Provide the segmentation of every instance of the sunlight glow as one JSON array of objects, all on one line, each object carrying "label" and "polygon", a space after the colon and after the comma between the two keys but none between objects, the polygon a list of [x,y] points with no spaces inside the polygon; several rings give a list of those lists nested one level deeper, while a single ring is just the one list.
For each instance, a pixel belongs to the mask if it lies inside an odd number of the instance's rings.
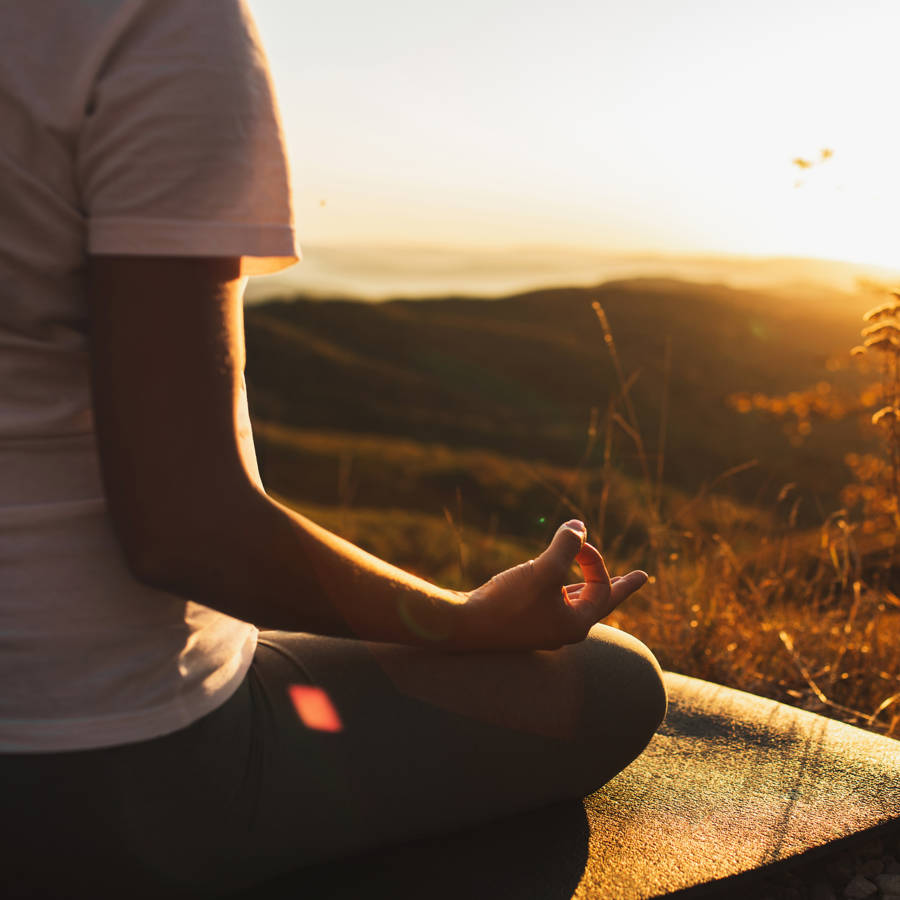
[{"label": "sunlight glow", "polygon": [[[900,119],[892,115],[900,5],[893,0],[860,0],[853,4],[800,0],[760,0],[756,3],[652,0],[540,3],[535,0],[460,0],[453,4],[418,4],[405,0],[338,0],[315,8],[273,0],[250,0],[271,60],[292,155],[301,238],[309,244],[421,242],[459,246],[574,245],[621,252],[724,253],[831,258],[896,266],[900,261],[894,221],[900,198],[895,149],[900,143]],[[834,152],[827,166],[812,168],[799,189],[795,158],[814,160],[824,147]]]}]

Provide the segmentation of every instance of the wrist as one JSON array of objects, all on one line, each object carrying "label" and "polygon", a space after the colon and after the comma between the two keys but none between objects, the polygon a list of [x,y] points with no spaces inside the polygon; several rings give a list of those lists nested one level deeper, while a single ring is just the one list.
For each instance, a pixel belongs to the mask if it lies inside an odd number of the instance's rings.
[{"label": "wrist", "polygon": [[408,633],[410,642],[421,645],[453,650],[466,648],[469,630],[469,608],[467,604],[468,595],[462,592],[439,588],[434,588],[428,591],[404,593],[398,600],[397,611],[403,626]]}]

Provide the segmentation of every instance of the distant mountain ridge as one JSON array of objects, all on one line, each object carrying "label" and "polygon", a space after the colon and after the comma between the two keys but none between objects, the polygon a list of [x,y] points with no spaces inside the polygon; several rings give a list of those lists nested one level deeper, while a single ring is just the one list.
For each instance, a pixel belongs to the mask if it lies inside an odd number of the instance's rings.
[{"label": "distant mountain ridge", "polygon": [[[845,358],[857,335],[865,298],[830,294],[818,305],[787,300],[784,291],[744,290],[715,285],[646,278],[612,282],[595,287],[539,290],[490,301],[453,297],[423,301],[402,300],[380,303],[319,301],[306,298],[249,306],[246,311],[247,373],[253,413],[261,419],[297,427],[399,437],[472,449],[484,448],[517,458],[572,466],[583,456],[592,415],[601,429],[619,387],[592,303],[598,301],[608,316],[618,354],[627,373],[638,373],[632,392],[649,453],[655,454],[664,394],[668,394],[665,472],[672,485],[691,491],[735,464],[759,458],[759,473],[742,481],[745,494],[791,479],[824,498],[833,497],[843,475],[841,458],[860,443],[852,422],[826,425],[804,447],[792,448],[776,425],[735,412],[724,400],[735,391],[783,392],[808,386],[827,377],[850,383],[851,372],[827,373],[829,357]],[[617,429],[614,451],[624,467],[637,471],[633,444]],[[671,342],[672,362],[667,381],[663,364],[667,342]]]}]

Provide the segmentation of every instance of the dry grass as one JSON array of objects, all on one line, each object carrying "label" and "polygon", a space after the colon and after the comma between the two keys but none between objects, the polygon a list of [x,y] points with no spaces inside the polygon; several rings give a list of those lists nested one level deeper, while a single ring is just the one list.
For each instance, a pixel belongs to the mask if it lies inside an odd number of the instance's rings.
[{"label": "dry grass", "polygon": [[[612,615],[610,623],[634,633],[652,648],[665,668],[746,690],[896,736],[900,722],[900,603],[890,591],[859,580],[844,581],[842,552],[830,544],[817,547],[809,534],[766,538],[759,547],[735,546],[716,532],[686,539],[677,559],[664,561],[655,571],[654,582]],[[830,555],[838,553],[837,568]]]},{"label": "dry grass", "polygon": [[[868,421],[883,432],[883,455],[855,455],[847,461],[854,481],[844,491],[845,499],[855,502],[855,515],[844,508],[828,515],[817,531],[800,532],[796,527],[798,500],[792,499],[792,484],[782,489],[769,531],[751,533],[732,518],[700,526],[684,520],[685,509],[666,510],[662,504],[662,461],[658,462],[656,482],[644,462],[650,541],[647,551],[654,564],[653,582],[632,603],[615,612],[610,622],[634,633],[654,649],[665,667],[767,696],[892,735],[900,735],[900,601],[891,590],[898,548],[898,469],[900,461],[900,297],[865,314],[864,345],[853,350],[854,357],[879,352],[880,385],[866,387],[856,404],[837,397],[826,381],[805,394],[798,392],[785,398],[755,398],[755,404],[779,416],[794,413],[800,426],[792,433],[804,439],[813,433],[813,413],[832,420],[859,411],[873,394],[884,404]],[[594,307],[620,381],[621,403],[629,421],[626,430],[640,455],[646,453],[628,395],[629,383],[615,355],[615,341],[601,307]]]}]

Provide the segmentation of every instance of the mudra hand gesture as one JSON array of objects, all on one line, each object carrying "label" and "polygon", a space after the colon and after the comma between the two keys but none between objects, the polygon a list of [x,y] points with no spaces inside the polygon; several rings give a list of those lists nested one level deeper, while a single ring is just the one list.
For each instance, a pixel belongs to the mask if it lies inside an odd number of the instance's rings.
[{"label": "mudra hand gesture", "polygon": [[[537,558],[503,571],[467,595],[466,634],[462,641],[470,648],[482,646],[486,649],[553,649],[583,640],[592,626],[604,618],[623,601],[647,582],[649,576],[639,569],[620,577],[610,577],[600,551],[586,540],[586,527],[578,520],[569,520],[558,529],[547,549]],[[566,584],[573,561],[577,563],[584,577],[584,582]]]}]

